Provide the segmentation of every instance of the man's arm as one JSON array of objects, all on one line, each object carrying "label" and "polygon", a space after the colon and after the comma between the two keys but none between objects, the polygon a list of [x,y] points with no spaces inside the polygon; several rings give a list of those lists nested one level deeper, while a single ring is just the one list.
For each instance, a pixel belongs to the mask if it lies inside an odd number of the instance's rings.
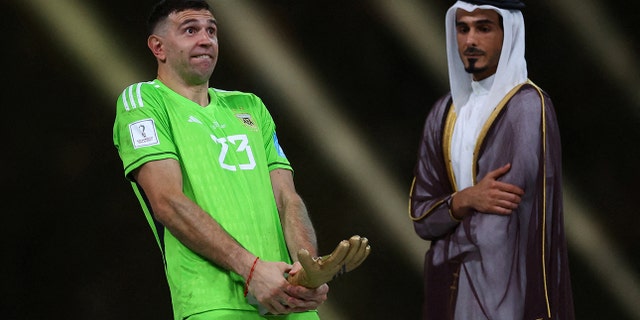
[{"label": "man's arm", "polygon": [[[246,250],[236,241],[207,213],[182,193],[182,175],[178,161],[171,159],[146,162],[133,173],[133,177],[143,189],[150,202],[155,218],[160,222],[180,241],[186,246],[215,264],[240,275],[246,280],[251,272],[256,256]],[[249,286],[250,292],[273,314],[288,313],[292,310],[280,303],[288,300],[292,297],[286,291],[289,285],[283,275],[291,270],[291,266],[283,262],[272,262],[257,260]]]},{"label": "man's arm", "polygon": [[133,173],[133,177],[143,189],[150,202],[155,218],[165,226],[175,237],[192,250],[218,265],[224,268],[235,272],[247,278],[255,256],[246,250],[229,235],[222,228],[217,222],[195,203],[183,194],[182,174],[178,162],[172,159],[163,160],[147,162]]},{"label": "man's arm", "polygon": [[464,189],[453,195],[451,202],[451,213],[454,218],[461,220],[475,212],[506,215],[512,213],[518,206],[525,191],[514,185],[498,181],[497,179],[509,171],[512,165],[508,164],[488,173],[478,184]]},{"label": "man's arm", "polygon": [[[316,235],[306,208],[302,199],[296,191],[294,185],[292,172],[285,169],[274,169],[270,174],[272,186],[288,249],[292,258],[295,262],[293,267],[289,273],[293,275],[301,269],[301,265],[298,261],[297,252],[301,249],[305,249],[314,257],[318,255]],[[326,300],[329,288],[326,283],[317,288],[311,289],[296,285],[290,285],[287,291],[292,297],[284,302],[294,309],[299,311],[312,309],[316,308]]]},{"label": "man's arm", "polygon": [[288,249],[291,254],[294,261],[298,261],[297,252],[301,249],[305,249],[309,251],[312,256],[317,256],[317,244],[316,235],[303,200],[298,194],[295,189],[292,172],[285,169],[274,169],[270,174],[272,186]]}]

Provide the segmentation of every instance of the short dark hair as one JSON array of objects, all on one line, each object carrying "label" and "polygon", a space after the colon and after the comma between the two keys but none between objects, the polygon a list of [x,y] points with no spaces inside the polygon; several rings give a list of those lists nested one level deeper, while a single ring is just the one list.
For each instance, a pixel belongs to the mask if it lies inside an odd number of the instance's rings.
[{"label": "short dark hair", "polygon": [[161,0],[153,6],[147,20],[147,30],[149,35],[153,34],[156,27],[159,23],[168,17],[171,13],[183,11],[189,9],[206,10],[213,11],[205,0]]}]

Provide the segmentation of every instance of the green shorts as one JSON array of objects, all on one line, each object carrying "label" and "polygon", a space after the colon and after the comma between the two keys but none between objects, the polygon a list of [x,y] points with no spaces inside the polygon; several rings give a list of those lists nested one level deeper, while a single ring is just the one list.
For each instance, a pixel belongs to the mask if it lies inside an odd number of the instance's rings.
[{"label": "green shorts", "polygon": [[294,313],[286,315],[261,315],[257,312],[246,311],[242,310],[214,310],[200,313],[189,316],[184,320],[266,320],[320,320],[317,311],[310,311],[302,313]]}]

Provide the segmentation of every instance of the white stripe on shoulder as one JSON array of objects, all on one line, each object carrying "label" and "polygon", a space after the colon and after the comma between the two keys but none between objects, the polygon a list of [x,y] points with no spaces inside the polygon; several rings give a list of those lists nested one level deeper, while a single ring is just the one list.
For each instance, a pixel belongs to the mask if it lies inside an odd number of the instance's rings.
[{"label": "white stripe on shoulder", "polygon": [[137,108],[136,101],[133,95],[134,91],[133,89],[134,85],[133,85],[128,88],[128,91],[129,99],[132,109],[133,109]]},{"label": "white stripe on shoulder", "polygon": [[130,109],[127,99],[126,100],[127,94],[127,90],[129,90],[129,87],[125,88],[125,89],[121,95],[122,99],[122,102],[124,107],[126,111],[129,111]]},{"label": "white stripe on shoulder", "polygon": [[148,84],[153,85],[156,89],[160,86],[153,81],[149,81],[147,82],[140,82],[129,86],[123,91],[122,95],[122,99],[123,105],[126,111],[130,111],[133,109],[140,108],[144,107],[144,102],[141,91],[143,85]]},{"label": "white stripe on shoulder", "polygon": [[143,106],[144,108],[144,103],[142,99],[141,90],[142,83],[138,83],[136,90],[136,94],[138,99],[138,106],[142,108]]}]

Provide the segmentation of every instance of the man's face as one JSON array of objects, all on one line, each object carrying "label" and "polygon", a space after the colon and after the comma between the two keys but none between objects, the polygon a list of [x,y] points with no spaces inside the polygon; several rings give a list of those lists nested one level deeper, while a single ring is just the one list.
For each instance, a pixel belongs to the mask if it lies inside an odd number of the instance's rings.
[{"label": "man's face", "polygon": [[472,12],[468,12],[459,8],[456,13],[456,31],[457,35],[458,51],[466,71],[473,75],[474,80],[478,81],[486,78],[492,75],[496,72],[502,48],[504,33],[500,23],[500,16],[496,11],[487,9],[477,9]]},{"label": "man's face", "polygon": [[217,25],[214,16],[207,10],[185,10],[178,12],[171,13],[159,28],[157,34],[160,40],[162,48],[160,56],[156,55],[166,66],[172,74],[179,76],[185,83],[193,85],[208,82],[217,62],[218,52]]}]

